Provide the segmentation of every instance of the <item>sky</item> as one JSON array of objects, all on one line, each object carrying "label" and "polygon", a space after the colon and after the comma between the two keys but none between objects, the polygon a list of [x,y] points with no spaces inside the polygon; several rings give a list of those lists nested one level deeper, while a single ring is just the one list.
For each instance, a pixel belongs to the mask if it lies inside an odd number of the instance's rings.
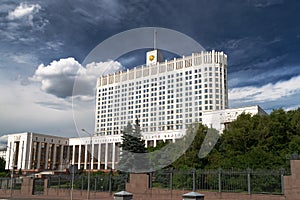
[{"label": "sky", "polygon": [[[232,1],[212,0],[173,0],[169,1],[159,0],[54,0],[49,1],[39,0],[1,0],[0,9],[0,136],[27,131],[61,136],[74,137],[79,136],[82,128],[93,133],[93,109],[94,102],[93,95],[97,77],[106,74],[145,63],[144,49],[124,54],[114,60],[98,60],[97,62],[85,63],[85,59],[96,46],[119,33],[133,29],[145,27],[160,27],[176,31],[186,35],[199,43],[207,50],[224,51],[228,56],[229,105],[231,108],[244,106],[259,105],[268,112],[280,108],[290,110],[298,108],[300,104],[300,0],[236,0]],[[126,44],[126,40],[107,47],[107,52]],[[73,86],[78,81],[82,86],[81,90],[74,94]],[[168,59],[174,54],[164,54]]]}]

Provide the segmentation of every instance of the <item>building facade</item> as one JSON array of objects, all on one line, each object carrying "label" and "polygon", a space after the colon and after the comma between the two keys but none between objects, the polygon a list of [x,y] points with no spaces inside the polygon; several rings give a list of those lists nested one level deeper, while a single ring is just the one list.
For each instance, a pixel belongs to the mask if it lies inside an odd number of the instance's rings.
[{"label": "building facade", "polygon": [[260,115],[267,115],[267,114],[262,108],[257,105],[255,106],[249,106],[245,107],[235,108],[220,110],[205,112],[203,112],[203,124],[207,126],[209,128],[213,128],[220,132],[220,135],[223,131],[232,121],[236,120],[238,116],[242,114],[242,113],[249,114],[252,116],[257,114]]},{"label": "building facade", "polygon": [[34,170],[61,170],[65,169],[68,163],[69,138],[60,137],[28,132],[24,133],[20,133],[12,134],[8,135],[7,149],[6,154],[6,169],[11,169]]},{"label": "building facade", "polygon": [[[227,55],[222,52],[209,51],[209,52],[194,53],[190,56],[179,58],[168,61],[161,62],[162,56],[158,50],[147,52],[147,58],[146,65],[100,77],[97,82],[96,110],[95,115],[95,134],[100,135],[119,135],[129,122],[133,123],[135,119],[139,119],[143,135],[145,139],[149,139],[158,135],[163,137],[168,135],[168,139],[175,139],[178,133],[183,132],[190,123],[198,121],[202,123],[202,113],[205,111],[222,110],[228,108],[227,63]],[[174,133],[171,138],[170,132]]]},{"label": "building facade", "polygon": [[115,165],[118,161],[120,152],[118,147],[121,142],[121,136],[98,136],[75,138],[67,138],[28,132],[23,133],[8,134],[8,137],[6,155],[6,164],[5,168],[10,170],[15,169],[13,170],[36,171],[64,171],[72,165],[76,166],[80,169],[102,170],[109,169],[115,169]]},{"label": "building facade", "polygon": [[71,138],[69,140],[70,156],[70,161],[69,163],[78,167],[78,169],[104,170],[111,169],[115,169],[119,159],[120,151],[119,145],[120,145],[122,140],[121,135],[103,136],[97,136],[95,135],[91,137]]}]

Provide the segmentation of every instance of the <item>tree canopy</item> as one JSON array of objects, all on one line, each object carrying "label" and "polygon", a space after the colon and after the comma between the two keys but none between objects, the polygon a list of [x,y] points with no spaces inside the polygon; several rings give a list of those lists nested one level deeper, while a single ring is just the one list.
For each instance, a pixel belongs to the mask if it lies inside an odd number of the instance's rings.
[{"label": "tree canopy", "polygon": [[275,110],[268,115],[258,115],[252,116],[249,114],[241,114],[235,121],[231,123],[228,130],[225,130],[220,139],[213,152],[209,155],[208,159],[218,156],[220,162],[210,162],[207,167],[214,168],[218,167],[225,168],[239,168],[243,169],[247,168],[258,169],[266,169],[287,168],[289,163],[288,159],[293,153],[300,154],[300,131],[299,127],[300,121],[300,109],[292,111],[285,111],[282,109]]},{"label": "tree canopy", "polygon": [[207,156],[199,157],[199,152],[203,147],[204,144],[211,144],[211,142],[204,142],[205,138],[212,141],[211,137],[216,138],[213,134],[207,137],[208,128],[202,125],[199,126],[193,141],[184,154],[177,159],[170,167],[177,169],[201,168],[210,169],[224,168],[222,169],[245,169],[249,168],[254,169],[270,169],[289,168],[289,160],[293,154],[300,154],[300,108],[292,111],[285,111],[282,109],[275,110],[270,113],[270,115],[252,115],[243,113],[234,121],[230,124],[228,129],[223,132],[218,139],[214,147]]}]

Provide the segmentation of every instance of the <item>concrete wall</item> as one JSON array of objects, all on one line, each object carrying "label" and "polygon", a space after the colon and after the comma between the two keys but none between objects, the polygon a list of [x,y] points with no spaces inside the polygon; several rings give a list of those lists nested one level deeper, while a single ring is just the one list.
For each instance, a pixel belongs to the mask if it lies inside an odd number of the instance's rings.
[{"label": "concrete wall", "polygon": [[286,198],[287,199],[300,199],[300,160],[292,160],[290,161],[291,169],[291,176],[285,176],[284,179],[284,190]]},{"label": "concrete wall", "polygon": [[[62,189],[48,188],[44,191],[44,196],[50,199],[68,199],[70,200],[71,194],[71,190]],[[107,192],[95,192],[91,191],[90,194],[90,199],[112,200],[113,200],[113,194],[111,194]],[[72,195],[74,200],[81,199],[79,200],[87,199],[87,191],[77,190],[73,190],[73,194]]]}]

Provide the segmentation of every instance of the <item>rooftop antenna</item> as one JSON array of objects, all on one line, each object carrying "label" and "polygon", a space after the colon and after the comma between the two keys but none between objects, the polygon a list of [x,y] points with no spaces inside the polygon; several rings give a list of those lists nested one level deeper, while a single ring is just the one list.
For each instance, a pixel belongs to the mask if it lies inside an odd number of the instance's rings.
[{"label": "rooftop antenna", "polygon": [[156,48],[157,36],[157,32],[155,28],[154,33],[154,51]]}]

